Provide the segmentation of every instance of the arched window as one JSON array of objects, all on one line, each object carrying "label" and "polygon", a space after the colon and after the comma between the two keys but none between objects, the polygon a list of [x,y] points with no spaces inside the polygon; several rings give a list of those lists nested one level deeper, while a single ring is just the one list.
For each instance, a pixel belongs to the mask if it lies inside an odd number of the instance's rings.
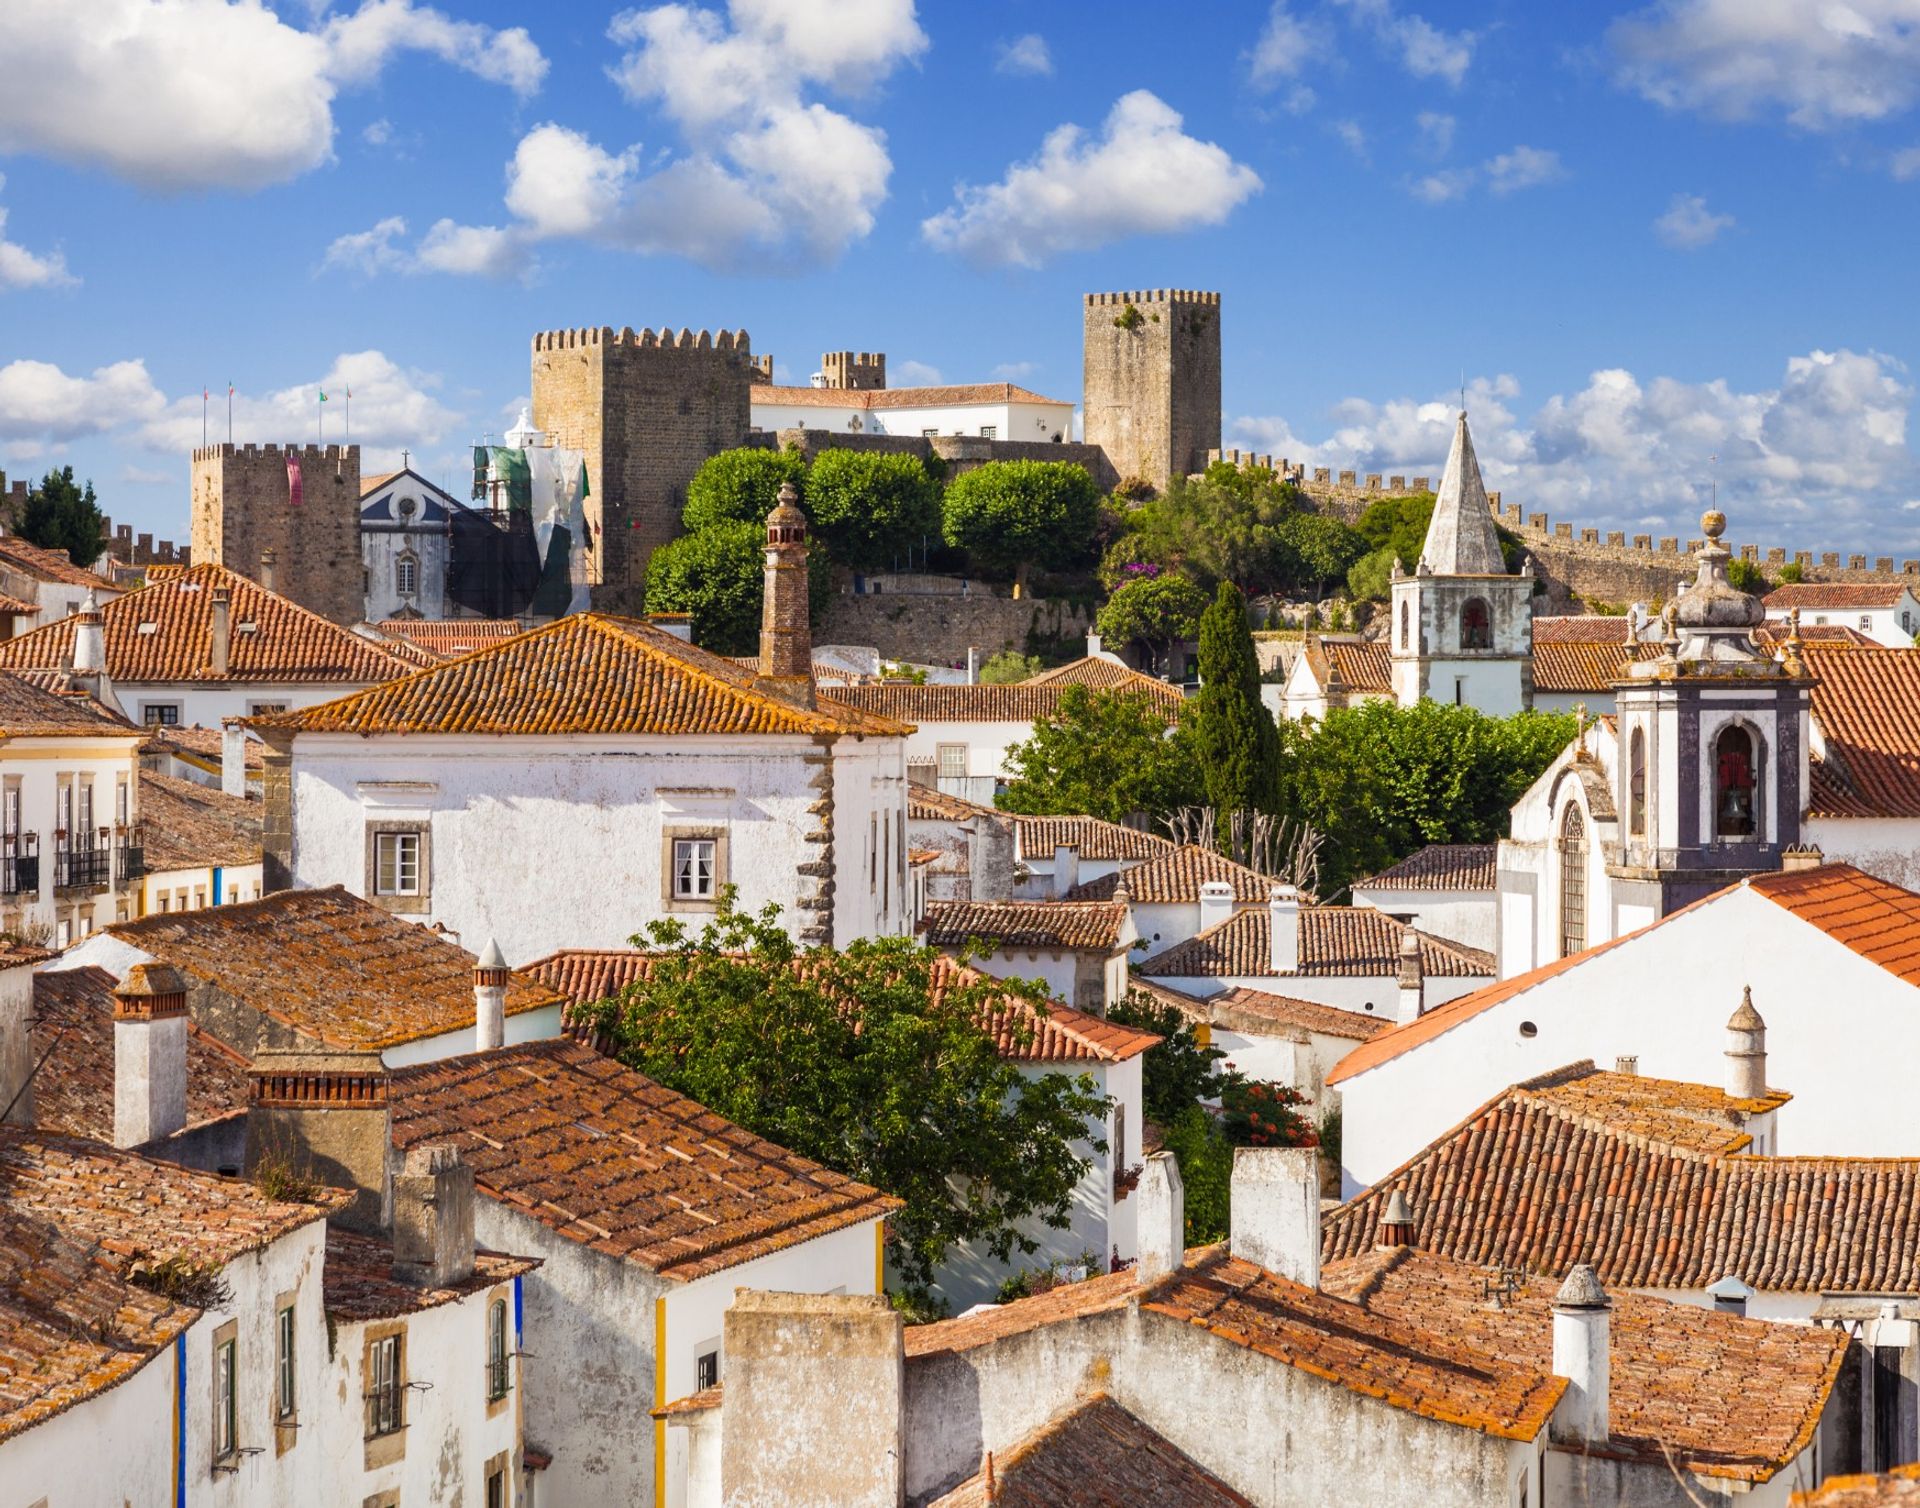
[{"label": "arched window", "polygon": [[1587,944],[1586,905],[1586,850],[1584,818],[1578,805],[1569,803],[1563,814],[1560,837],[1561,861],[1560,951],[1562,957],[1569,957],[1584,950]]},{"label": "arched window", "polygon": [[1489,606],[1485,599],[1475,597],[1467,599],[1461,610],[1460,647],[1464,650],[1490,649],[1492,645],[1491,621]]},{"label": "arched window", "polygon": [[1630,836],[1643,837],[1646,831],[1646,771],[1644,730],[1636,727],[1632,733],[1630,742],[1628,782],[1628,811]]},{"label": "arched window", "polygon": [[1745,727],[1730,725],[1721,731],[1714,743],[1714,824],[1716,836],[1722,838],[1746,838],[1754,835],[1756,827],[1756,794],[1758,763],[1754,737]]},{"label": "arched window", "polygon": [[398,556],[395,565],[395,591],[402,596],[411,596],[417,593],[418,559],[410,552]]},{"label": "arched window", "polygon": [[1410,604],[1404,598],[1400,604],[1399,617],[1399,636],[1400,646],[1403,651],[1410,649],[1411,645],[1409,628],[1410,614]]}]

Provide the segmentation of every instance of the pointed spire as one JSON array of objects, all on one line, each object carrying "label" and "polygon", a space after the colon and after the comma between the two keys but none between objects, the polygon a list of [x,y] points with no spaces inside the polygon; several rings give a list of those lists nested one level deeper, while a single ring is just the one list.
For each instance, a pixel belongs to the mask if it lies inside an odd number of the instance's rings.
[{"label": "pointed spire", "polygon": [[1436,575],[1505,575],[1506,568],[1464,410],[1460,413],[1423,548],[1421,566]]}]

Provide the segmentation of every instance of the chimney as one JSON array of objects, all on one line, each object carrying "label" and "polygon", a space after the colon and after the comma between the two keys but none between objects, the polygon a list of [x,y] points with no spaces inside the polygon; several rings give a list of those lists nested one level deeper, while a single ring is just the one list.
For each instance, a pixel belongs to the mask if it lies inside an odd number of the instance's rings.
[{"label": "chimney", "polygon": [[1623,1076],[1632,1077],[1638,1075],[1638,1055],[1620,1055],[1616,1057],[1614,1073]]},{"label": "chimney", "polygon": [[170,965],[143,962],[131,966],[114,993],[114,1146],[121,1148],[142,1147],[172,1135],[186,1126],[188,1016],[184,980]]},{"label": "chimney", "polygon": [[1077,845],[1063,844],[1055,846],[1054,861],[1054,894],[1056,899],[1064,899],[1067,893],[1079,883],[1079,849]]},{"label": "chimney", "polygon": [[1749,1301],[1755,1291],[1735,1274],[1727,1274],[1708,1286],[1706,1291],[1716,1312],[1728,1313],[1743,1317],[1747,1314]]},{"label": "chimney", "polygon": [[27,961],[0,969],[0,1116],[6,1124],[33,1125],[34,1115],[32,1082],[34,1067],[31,1027],[33,1000],[33,969],[31,959],[40,955],[30,954]]},{"label": "chimney", "polygon": [[230,592],[225,586],[214,588],[211,598],[211,626],[210,665],[214,675],[223,676],[228,672],[230,647]]},{"label": "chimney", "polygon": [[1292,974],[1300,968],[1300,901],[1298,892],[1293,887],[1276,885],[1270,888],[1268,905],[1270,925],[1270,967],[1274,974]]},{"label": "chimney", "polygon": [[1163,1151],[1148,1155],[1136,1191],[1137,1250],[1136,1277],[1141,1284],[1151,1283],[1176,1271],[1183,1265],[1185,1247],[1184,1188],[1175,1154]]},{"label": "chimney", "polygon": [[221,754],[221,791],[228,796],[243,798],[247,795],[246,772],[246,752],[248,737],[240,718],[223,719]]},{"label": "chimney", "polygon": [[342,1052],[266,1048],[256,1053],[250,1073],[246,1165],[249,1176],[271,1167],[324,1186],[355,1190],[354,1201],[331,1217],[351,1229],[377,1234],[389,1226],[388,1152],[391,1142],[388,1070],[377,1051]]},{"label": "chimney", "polygon": [[723,1319],[722,1351],[725,1361],[721,1430],[721,1502],[782,1505],[786,1508],[843,1508],[847,1505],[898,1505],[905,1497],[905,1399],[902,1319],[883,1295],[821,1295],[738,1289]]},{"label": "chimney", "polygon": [[1823,851],[1816,845],[1809,844],[1792,846],[1783,849],[1781,856],[1781,871],[1789,873],[1820,868],[1825,862]]},{"label": "chimney", "polygon": [[1314,1148],[1238,1148],[1234,1151],[1230,1189],[1230,1254],[1309,1287],[1318,1287],[1321,1246],[1319,1152]]},{"label": "chimney", "polygon": [[1413,1219],[1408,1202],[1403,1191],[1397,1187],[1391,1193],[1377,1229],[1376,1245],[1379,1250],[1414,1245],[1415,1233]]},{"label": "chimney", "polygon": [[1567,1380],[1569,1385],[1550,1426],[1552,1439],[1566,1444],[1603,1445],[1609,1437],[1610,1343],[1610,1303],[1591,1264],[1579,1264],[1571,1270],[1553,1302],[1553,1373]]},{"label": "chimney", "polygon": [[1215,880],[1203,882],[1198,892],[1198,930],[1203,933],[1228,920],[1234,910],[1234,892],[1231,882]]},{"label": "chimney", "polygon": [[676,638],[690,643],[692,639],[691,614],[660,612],[647,614],[646,619],[651,625]]},{"label": "chimney", "polygon": [[809,619],[807,521],[798,504],[798,493],[790,481],[782,484],[775,507],[767,516],[763,585],[763,616],[756,690],[807,709],[815,704]]},{"label": "chimney", "polygon": [[966,675],[966,684],[971,685],[978,684],[978,651],[976,646],[969,644],[967,648]]},{"label": "chimney", "polygon": [[258,577],[258,584],[267,592],[275,592],[276,550],[268,548],[261,553]]},{"label": "chimney", "polygon": [[1423,1011],[1424,983],[1419,934],[1411,925],[1403,929],[1399,946],[1398,979],[1398,1002],[1397,1021],[1405,1023],[1417,1020]]},{"label": "chimney", "polygon": [[1098,658],[1103,656],[1103,638],[1099,633],[1089,631],[1086,636],[1086,656],[1090,658]]},{"label": "chimney", "polygon": [[476,964],[474,975],[476,1014],[475,1051],[487,1051],[504,1046],[504,1018],[509,971],[496,940],[490,938]]},{"label": "chimney", "polygon": [[393,1274],[398,1280],[424,1288],[441,1289],[466,1280],[474,1271],[474,1183],[472,1170],[453,1144],[422,1144],[407,1150],[402,1168],[393,1178]]},{"label": "chimney", "polygon": [[103,616],[98,606],[94,590],[90,587],[73,620],[72,668],[78,674],[96,674],[105,669]]},{"label": "chimney", "polygon": [[1752,1004],[1750,987],[1744,987],[1741,1003],[1727,1023],[1728,1045],[1725,1054],[1728,1060],[1726,1091],[1730,1098],[1741,1100],[1761,1099],[1767,1096],[1767,1059],[1765,1043],[1765,1023]]}]

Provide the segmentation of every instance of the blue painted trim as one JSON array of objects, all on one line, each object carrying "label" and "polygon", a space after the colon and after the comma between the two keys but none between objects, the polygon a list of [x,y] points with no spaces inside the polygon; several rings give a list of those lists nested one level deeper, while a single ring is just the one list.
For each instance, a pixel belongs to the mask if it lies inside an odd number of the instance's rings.
[{"label": "blue painted trim", "polygon": [[217,907],[223,903],[222,895],[223,885],[223,869],[220,865],[212,868],[212,904]]},{"label": "blue painted trim", "polygon": [[522,1276],[516,1275],[513,1280],[513,1315],[516,1351],[521,1349],[523,1344],[523,1303]]},{"label": "blue painted trim", "polygon": [[175,1468],[175,1508],[187,1508],[186,1463],[188,1448],[186,1397],[187,1377],[186,1334],[184,1330],[175,1340],[176,1375],[176,1426],[177,1438]]}]

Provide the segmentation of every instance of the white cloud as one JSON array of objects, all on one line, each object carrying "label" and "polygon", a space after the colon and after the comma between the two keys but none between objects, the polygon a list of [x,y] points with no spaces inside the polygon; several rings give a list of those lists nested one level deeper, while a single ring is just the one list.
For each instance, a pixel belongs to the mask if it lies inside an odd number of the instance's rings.
[{"label": "white cloud", "polygon": [[535,127],[523,137],[507,170],[506,207],[537,236],[589,235],[613,219],[639,168],[637,146],[617,155],[606,152],[580,134],[553,122]]},{"label": "white cloud", "polygon": [[144,468],[129,463],[121,467],[118,478],[124,483],[136,485],[153,485],[184,484],[188,479],[183,471],[178,473],[156,468]]},{"label": "white cloud", "polygon": [[1413,182],[1411,190],[1415,197],[1429,204],[1440,204],[1463,197],[1470,191],[1476,180],[1476,172],[1472,169],[1450,169],[1423,176]]},{"label": "white cloud", "polygon": [[361,132],[362,140],[370,146],[383,147],[389,144],[393,138],[393,127],[388,119],[382,117],[368,124]]},{"label": "white cloud", "polygon": [[[15,289],[70,286],[79,281],[68,272],[61,252],[36,253],[19,244],[5,239],[8,212],[5,206],[0,206],[0,292]],[[5,178],[0,174],[0,188],[4,188]]]},{"label": "white cloud", "polygon": [[1050,131],[1034,158],[1012,165],[1000,182],[984,186],[960,185],[954,206],[922,222],[923,237],[938,249],[957,252],[971,262],[1036,267],[1060,252],[1095,247],[1135,234],[1166,234],[1219,223],[1262,186],[1258,176],[1219,146],[1184,134],[1181,115],[1147,90],[1122,95],[1112,108],[1097,139],[1071,123]]},{"label": "white cloud", "polygon": [[[1901,532],[1886,527],[1909,495],[1915,460],[1905,438],[1914,392],[1900,363],[1877,353],[1815,351],[1789,359],[1777,386],[1745,392],[1722,380],[1693,383],[1659,376],[1645,381],[1620,368],[1595,371],[1580,391],[1549,397],[1526,419],[1516,414],[1519,386],[1509,375],[1474,380],[1467,393],[1475,440],[1489,486],[1504,491],[1506,501],[1583,525],[1685,534],[1705,503],[1709,481],[1716,479],[1737,538],[1794,548],[1913,549],[1920,541],[1920,524]],[[1285,456],[1297,464],[1438,477],[1459,399],[1451,392],[1426,400],[1352,398],[1334,406],[1325,438],[1303,439],[1284,418],[1241,418],[1230,425],[1234,442]]]},{"label": "white cloud", "polygon": [[1360,23],[1368,27],[1379,43],[1395,54],[1403,69],[1416,78],[1438,78],[1455,88],[1461,84],[1470,65],[1477,38],[1471,31],[1445,32],[1416,14],[1399,14],[1390,0],[1336,0]]},{"label": "white cloud", "polygon": [[370,276],[383,271],[401,269],[406,263],[406,251],[397,243],[406,233],[407,223],[403,217],[393,216],[382,219],[366,231],[343,234],[331,242],[323,258],[322,269],[348,271]]},{"label": "white cloud", "polygon": [[334,129],[332,105],[338,87],[368,82],[397,51],[424,50],[480,77],[523,91],[536,86],[547,65],[523,30],[494,31],[403,0],[367,0],[358,11],[309,32],[289,25],[256,0],[90,0],[80,25],[70,0],[7,0],[0,8],[0,55],[8,59],[8,85],[0,91],[0,151],[28,152],[105,169],[150,190],[254,189],[295,178],[330,159]]},{"label": "white cloud", "polygon": [[1055,70],[1049,47],[1044,37],[1036,33],[1028,33],[999,46],[995,67],[997,73],[1012,76],[1051,76]]},{"label": "white cloud", "polygon": [[1258,87],[1274,87],[1283,81],[1295,79],[1307,65],[1331,53],[1331,40],[1325,26],[1314,20],[1300,18],[1291,12],[1286,0],[1274,0],[1265,23],[1248,56],[1251,82]]},{"label": "white cloud", "polygon": [[889,375],[889,380],[900,386],[929,386],[942,384],[943,379],[941,371],[935,366],[909,359],[893,363]]},{"label": "white cloud", "polygon": [[1038,370],[1038,365],[1031,361],[1015,361],[996,365],[991,371],[991,375],[998,380],[1015,383],[1023,383]]},{"label": "white cloud", "polygon": [[404,217],[393,216],[382,219],[366,231],[344,234],[328,245],[320,270],[347,271],[366,277],[388,272],[417,273],[433,272],[499,278],[518,276],[529,270],[531,260],[524,234],[516,228],[462,225],[444,218],[436,222],[414,248],[402,244],[408,228]]},{"label": "white cloud", "polygon": [[1895,179],[1904,182],[1920,177],[1920,145],[1897,151],[1890,160],[1890,169]]},{"label": "white cloud", "polygon": [[1368,158],[1368,144],[1364,129],[1354,120],[1341,120],[1332,123],[1331,129],[1336,137],[1358,158],[1365,162]]},{"label": "white cloud", "polygon": [[1441,112],[1425,111],[1416,116],[1417,146],[1422,153],[1433,158],[1443,158],[1451,151],[1457,126],[1455,117]]},{"label": "white cloud", "polygon": [[1738,120],[1780,111],[1796,125],[1817,130],[1904,114],[1920,97],[1920,10],[1909,0],[1664,0],[1614,23],[1607,34],[1622,83],[1663,106]]},{"label": "white cloud", "polygon": [[1668,209],[1653,222],[1654,233],[1665,244],[1675,249],[1694,250],[1707,246],[1736,223],[1735,216],[1710,211],[1703,196],[1676,193],[1671,199]]},{"label": "white cloud", "polygon": [[87,376],[71,376],[52,363],[21,359],[0,367],[0,438],[19,441],[66,441],[146,421],[159,413],[165,402],[141,360],[123,361],[99,368]]},{"label": "white cloud", "polygon": [[1485,164],[1488,186],[1495,195],[1504,195],[1552,182],[1565,176],[1565,169],[1557,152],[1518,144],[1508,152],[1494,157]]}]

